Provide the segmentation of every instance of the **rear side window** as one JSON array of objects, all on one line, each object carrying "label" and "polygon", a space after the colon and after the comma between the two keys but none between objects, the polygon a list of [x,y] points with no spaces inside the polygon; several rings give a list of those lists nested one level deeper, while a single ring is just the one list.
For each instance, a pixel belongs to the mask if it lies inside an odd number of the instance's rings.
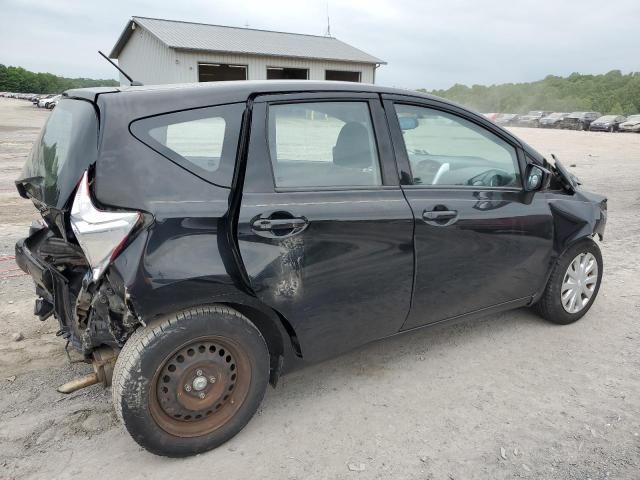
[{"label": "rear side window", "polygon": [[230,187],[233,176],[242,117],[245,105],[239,103],[178,112],[138,120],[132,124],[131,131],[135,137],[165,157],[202,178],[219,186]]},{"label": "rear side window", "polygon": [[364,102],[316,102],[309,103],[270,105],[269,110],[269,146],[276,187],[298,188],[362,186],[376,186],[381,184],[379,160],[368,103]]}]

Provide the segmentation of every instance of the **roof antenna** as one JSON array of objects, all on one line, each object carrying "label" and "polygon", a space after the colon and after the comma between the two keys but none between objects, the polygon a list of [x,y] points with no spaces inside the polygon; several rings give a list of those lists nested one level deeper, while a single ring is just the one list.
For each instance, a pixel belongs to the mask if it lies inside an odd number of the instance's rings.
[{"label": "roof antenna", "polygon": [[129,81],[131,86],[141,86],[144,85],[140,82],[135,81],[121,68],[116,64],[101,51],[97,52],[103,57],[112,65]]},{"label": "roof antenna", "polygon": [[327,0],[326,4],[327,18],[327,27],[325,35],[328,37],[331,37],[330,25],[329,6],[329,1]]}]

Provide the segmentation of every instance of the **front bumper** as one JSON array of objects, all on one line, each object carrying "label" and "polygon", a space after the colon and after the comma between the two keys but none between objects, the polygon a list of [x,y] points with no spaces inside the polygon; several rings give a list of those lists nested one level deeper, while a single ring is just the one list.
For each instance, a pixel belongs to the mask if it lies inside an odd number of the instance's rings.
[{"label": "front bumper", "polygon": [[620,126],[618,131],[625,132],[640,133],[640,125],[635,125],[637,126],[630,127],[626,127]]}]

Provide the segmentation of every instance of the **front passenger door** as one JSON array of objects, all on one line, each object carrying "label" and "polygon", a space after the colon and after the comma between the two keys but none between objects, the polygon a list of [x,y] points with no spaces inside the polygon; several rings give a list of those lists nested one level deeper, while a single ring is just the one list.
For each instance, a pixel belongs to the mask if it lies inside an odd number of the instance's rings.
[{"label": "front passenger door", "polygon": [[415,233],[416,275],[411,313],[403,329],[440,321],[491,308],[524,305],[545,282],[552,249],[552,218],[543,193],[524,192],[520,172],[519,146],[509,137],[483,124],[482,120],[435,102],[431,104],[414,103],[388,99],[384,104],[394,133],[394,145],[407,184],[402,187],[415,215]]}]

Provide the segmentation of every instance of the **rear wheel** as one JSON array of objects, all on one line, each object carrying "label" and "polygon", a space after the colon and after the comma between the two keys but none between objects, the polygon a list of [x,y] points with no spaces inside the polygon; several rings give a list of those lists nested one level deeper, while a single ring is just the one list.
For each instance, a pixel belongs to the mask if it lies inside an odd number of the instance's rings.
[{"label": "rear wheel", "polygon": [[125,345],[117,361],[113,379],[113,399],[116,412],[135,441],[152,453],[174,457],[182,457],[210,450],[229,440],[243,428],[255,413],[264,395],[268,381],[269,355],[264,339],[256,327],[245,317],[236,311],[226,307],[216,306],[195,309],[165,318],[136,331]]},{"label": "rear wheel", "polygon": [[598,246],[592,239],[585,239],[569,248],[558,260],[553,270],[543,295],[534,307],[535,311],[544,318],[554,323],[561,324],[569,324],[578,320],[587,313],[594,301],[599,291],[603,269],[602,255]]}]

